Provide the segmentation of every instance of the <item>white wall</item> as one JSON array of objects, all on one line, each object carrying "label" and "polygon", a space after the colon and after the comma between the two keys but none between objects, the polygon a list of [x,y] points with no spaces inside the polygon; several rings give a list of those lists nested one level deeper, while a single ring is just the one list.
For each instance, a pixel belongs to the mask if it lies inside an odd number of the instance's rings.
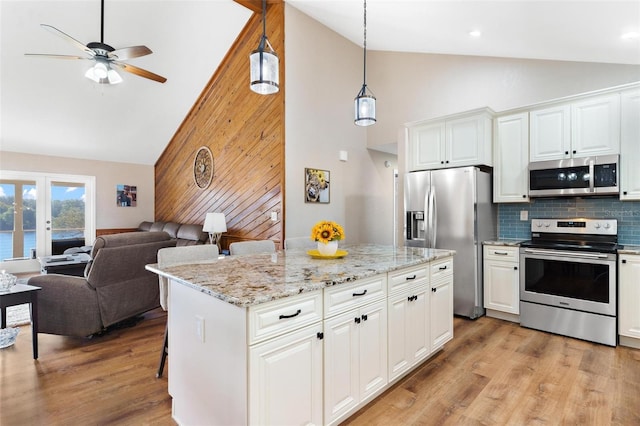
[{"label": "white wall", "polygon": [[497,112],[563,97],[634,82],[640,80],[640,66],[541,60],[388,52],[375,51],[368,54],[367,70],[368,84],[377,96],[378,123],[374,126],[369,127],[367,136],[370,147],[396,142],[399,127],[406,123],[447,115],[487,106]]},{"label": "white wall", "polygon": [[[3,170],[64,174],[96,176],[96,229],[123,228],[136,228],[141,221],[154,219],[155,190],[154,185],[154,167],[149,165],[138,165],[134,164],[66,158],[0,151],[0,179]],[[137,207],[118,207],[116,203],[116,187],[119,184],[137,185]]]},{"label": "white wall", "polygon": [[[368,150],[366,146],[366,129],[353,124],[353,101],[362,84],[362,49],[285,3],[285,21],[286,71],[284,88],[286,108],[285,187],[285,211],[286,217],[285,238],[309,236],[312,227],[318,220],[335,220],[344,226],[347,242],[361,242],[392,243],[393,181],[393,167],[384,168],[384,160],[395,161],[395,156]],[[316,168],[330,171],[330,204],[304,203],[304,168]],[[348,162],[341,162],[338,155],[341,150],[348,151]]]}]

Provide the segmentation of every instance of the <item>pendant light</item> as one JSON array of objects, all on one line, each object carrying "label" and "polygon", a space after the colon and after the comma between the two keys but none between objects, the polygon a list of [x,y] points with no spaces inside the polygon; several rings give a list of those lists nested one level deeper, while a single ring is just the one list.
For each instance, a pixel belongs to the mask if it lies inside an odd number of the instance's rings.
[{"label": "pendant light", "polygon": [[376,105],[376,99],[372,92],[367,88],[366,81],[366,0],[364,0],[364,42],[363,81],[362,87],[355,99],[355,124],[359,126],[368,126],[376,123],[376,113],[375,109]]},{"label": "pendant light", "polygon": [[[250,86],[251,90],[257,93],[266,95],[279,92],[279,60],[277,55],[273,49],[266,36],[266,0],[263,0],[262,11],[263,31],[258,48],[250,54]],[[265,51],[265,47],[268,47],[269,51]]]}]

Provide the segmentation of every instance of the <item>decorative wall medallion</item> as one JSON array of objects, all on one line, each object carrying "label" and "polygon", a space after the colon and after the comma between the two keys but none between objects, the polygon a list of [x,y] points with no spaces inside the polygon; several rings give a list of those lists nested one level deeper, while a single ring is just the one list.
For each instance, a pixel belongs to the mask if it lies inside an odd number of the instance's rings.
[{"label": "decorative wall medallion", "polygon": [[214,172],[214,159],[211,151],[208,147],[204,146],[198,149],[194,159],[193,174],[195,183],[200,189],[204,189],[208,187],[212,180]]}]

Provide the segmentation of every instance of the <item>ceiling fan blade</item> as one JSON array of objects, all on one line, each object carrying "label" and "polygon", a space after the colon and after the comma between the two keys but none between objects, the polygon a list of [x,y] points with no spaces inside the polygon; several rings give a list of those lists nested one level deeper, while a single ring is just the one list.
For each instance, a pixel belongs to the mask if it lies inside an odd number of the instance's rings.
[{"label": "ceiling fan blade", "polygon": [[25,56],[42,57],[58,59],[83,60],[91,60],[94,58],[76,56],[68,55],[46,54],[39,54],[25,53]]},{"label": "ceiling fan blade", "polygon": [[167,79],[161,76],[151,72],[135,66],[120,62],[116,61],[109,62],[125,71],[126,71],[142,77],[156,81],[162,83],[166,82]]},{"label": "ceiling fan blade", "polygon": [[109,53],[108,56],[115,59],[124,60],[135,58],[151,54],[152,52],[148,47],[141,45],[140,46],[136,46],[121,48]]},{"label": "ceiling fan blade", "polygon": [[46,24],[41,24],[41,26],[56,35],[64,39],[85,52],[92,56],[95,56],[95,52],[84,44],[58,29],[50,25]]}]

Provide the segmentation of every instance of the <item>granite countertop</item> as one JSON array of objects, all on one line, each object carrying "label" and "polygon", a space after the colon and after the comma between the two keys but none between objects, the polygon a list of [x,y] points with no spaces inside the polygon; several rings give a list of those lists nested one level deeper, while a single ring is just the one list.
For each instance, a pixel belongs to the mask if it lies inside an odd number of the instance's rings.
[{"label": "granite countertop", "polygon": [[618,254],[633,254],[640,255],[640,246],[630,245],[625,245],[623,249],[618,249]]},{"label": "granite countertop", "polygon": [[307,254],[305,249],[291,249],[270,254],[236,255],[217,260],[160,268],[155,264],[145,266],[148,270],[184,284],[204,293],[240,307],[246,307],[339,284],[345,283],[450,256],[456,253],[452,250],[432,249],[375,245],[346,245],[339,248],[347,251],[348,255],[340,259],[314,259]]},{"label": "granite countertop", "polygon": [[499,239],[501,240],[497,240],[483,241],[483,245],[489,245],[508,246],[518,246],[525,240],[519,239]]}]

